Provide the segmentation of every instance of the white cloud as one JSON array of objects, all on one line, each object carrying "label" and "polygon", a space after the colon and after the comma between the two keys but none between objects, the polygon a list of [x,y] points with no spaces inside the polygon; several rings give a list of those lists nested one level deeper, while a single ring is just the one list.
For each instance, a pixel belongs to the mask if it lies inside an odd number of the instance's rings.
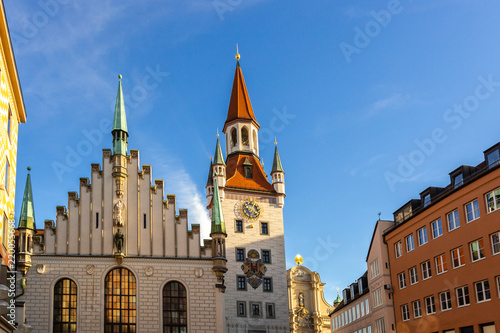
[{"label": "white cloud", "polygon": [[409,99],[409,95],[404,95],[400,93],[395,93],[390,96],[379,100],[372,104],[369,110],[369,115],[374,115],[379,113],[384,110],[400,108],[402,106],[406,104]]}]

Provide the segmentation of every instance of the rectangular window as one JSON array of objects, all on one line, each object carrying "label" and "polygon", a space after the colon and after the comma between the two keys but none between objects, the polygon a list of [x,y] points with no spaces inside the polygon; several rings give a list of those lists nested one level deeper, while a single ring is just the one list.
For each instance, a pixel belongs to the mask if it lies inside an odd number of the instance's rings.
[{"label": "rectangular window", "polygon": [[146,229],[147,227],[147,218],[145,213],[143,216],[143,228]]},{"label": "rectangular window", "polygon": [[357,317],[356,315],[357,319],[359,319],[361,315],[360,312],[360,306],[358,303],[356,306],[356,311]]},{"label": "rectangular window", "polygon": [[369,304],[369,300],[367,299],[366,298],[365,303],[366,315],[368,315],[370,311]]},{"label": "rectangular window", "polygon": [[349,309],[348,312],[348,323],[351,323],[352,322],[352,318],[351,309]]},{"label": "rectangular window", "polygon": [[[377,289],[373,292],[373,298],[374,308],[375,308],[383,304],[382,291],[382,287],[381,287]],[[368,315],[368,311],[367,309],[367,313]]]},{"label": "rectangular window", "polygon": [[262,250],[262,262],[265,263],[271,263],[271,254],[270,256],[271,251],[269,250]]},{"label": "rectangular window", "polygon": [[466,203],[465,210],[466,210],[467,222],[470,222],[480,217],[479,206],[477,199],[467,204]]},{"label": "rectangular window", "polygon": [[261,311],[261,307],[260,303],[250,303],[251,305],[251,313],[252,317],[261,317],[262,315]]},{"label": "rectangular window", "polygon": [[424,207],[427,207],[431,202],[431,198],[430,194],[427,194],[424,198],[424,204],[423,202]]},{"label": "rectangular window", "polygon": [[492,252],[493,254],[497,254],[500,253],[500,232],[497,232],[491,235]]},{"label": "rectangular window", "polygon": [[481,239],[478,240],[471,243],[470,244],[471,257],[471,261],[475,261],[480,260],[485,258],[483,250],[484,248],[483,240]]},{"label": "rectangular window", "polygon": [[427,261],[421,264],[422,274],[422,279],[425,280],[431,277],[432,277],[431,266],[430,261]]},{"label": "rectangular window", "polygon": [[458,307],[465,306],[470,304],[469,293],[468,286],[466,285],[467,286],[463,286],[456,289],[457,305]]},{"label": "rectangular window", "polygon": [[[386,332],[385,327],[385,322],[384,318],[381,318],[375,321],[376,331],[378,333],[384,333]],[[363,328],[363,332],[366,332],[366,328]]]},{"label": "rectangular window", "polygon": [[497,290],[498,296],[500,299],[500,276],[497,276],[496,278]]},{"label": "rectangular window", "polygon": [[436,274],[440,274],[446,272],[447,270],[447,265],[446,258],[445,254],[441,254],[435,258],[436,270]]},{"label": "rectangular window", "polygon": [[465,264],[463,247],[459,247],[451,251],[452,262],[453,264],[453,268],[456,268],[464,265]]},{"label": "rectangular window", "polygon": [[365,315],[364,308],[364,304],[362,301],[360,304],[361,313],[361,317],[363,317]]},{"label": "rectangular window", "polygon": [[409,252],[413,250],[414,250],[415,246],[414,245],[414,239],[412,234],[406,237],[406,251]]},{"label": "rectangular window", "polygon": [[275,304],[273,303],[266,303],[266,318],[274,319],[275,317]]},{"label": "rectangular window", "polygon": [[419,246],[421,246],[427,243],[428,242],[427,231],[427,227],[424,227],[418,230],[418,238]]},{"label": "rectangular window", "polygon": [[246,290],[246,280],[245,276],[237,276],[237,290]]},{"label": "rectangular window", "polygon": [[431,223],[432,232],[433,238],[434,239],[441,236],[443,234],[441,218]]},{"label": "rectangular window", "polygon": [[441,311],[445,311],[451,309],[452,305],[451,304],[451,296],[450,291],[446,291],[439,294],[441,307]]},{"label": "rectangular window", "polygon": [[236,227],[235,232],[243,232],[243,221],[241,220],[236,220]]},{"label": "rectangular window", "polygon": [[264,278],[263,281],[263,291],[268,292],[272,292],[272,278]]},{"label": "rectangular window", "polygon": [[495,323],[493,322],[489,322],[491,323],[481,324],[480,325],[480,329],[481,333],[494,333],[498,332],[496,330]]},{"label": "rectangular window", "polygon": [[425,298],[426,308],[426,313],[428,314],[432,314],[436,312],[434,296],[430,296]]},{"label": "rectangular window", "polygon": [[463,183],[463,174],[460,174],[454,177],[454,188],[456,188],[462,185]]},{"label": "rectangular window", "polygon": [[246,317],[246,302],[238,301],[237,304],[237,316],[240,317]]},{"label": "rectangular window", "polygon": [[378,258],[374,260],[370,263],[370,273],[371,279],[372,279],[378,276],[380,273]]},{"label": "rectangular window", "polygon": [[410,280],[410,284],[412,285],[418,283],[418,278],[417,267],[415,266],[409,269]]},{"label": "rectangular window", "polygon": [[403,304],[401,308],[402,312],[402,320],[404,321],[408,321],[410,318],[409,313],[408,304]]},{"label": "rectangular window", "polygon": [[420,300],[419,300],[412,302],[413,307],[414,317],[417,318],[421,317],[422,316],[421,305]]},{"label": "rectangular window", "polygon": [[399,274],[398,273],[399,288],[402,289],[406,288],[406,279],[405,272],[403,272]]},{"label": "rectangular window", "polygon": [[500,160],[500,153],[498,149],[495,150],[487,155],[487,161],[488,165],[490,168],[496,165]]},{"label": "rectangular window", "polygon": [[402,256],[402,248],[401,241],[397,241],[399,242],[395,243],[395,257],[398,258]]},{"label": "rectangular window", "polygon": [[96,230],[99,226],[99,214],[100,213],[96,212],[96,221],[95,219]]},{"label": "rectangular window", "polygon": [[476,296],[476,300],[478,303],[481,302],[487,301],[491,299],[489,284],[489,280],[486,280],[475,283]]},{"label": "rectangular window", "polygon": [[270,234],[269,233],[268,227],[268,223],[266,222],[261,222],[261,234],[266,235]]},{"label": "rectangular window", "polygon": [[236,261],[240,261],[240,262],[245,260],[245,249],[241,248],[236,248]]},{"label": "rectangular window", "polygon": [[459,215],[458,210],[454,210],[453,212],[447,214],[448,228],[449,231],[451,231],[459,227],[460,227]]}]

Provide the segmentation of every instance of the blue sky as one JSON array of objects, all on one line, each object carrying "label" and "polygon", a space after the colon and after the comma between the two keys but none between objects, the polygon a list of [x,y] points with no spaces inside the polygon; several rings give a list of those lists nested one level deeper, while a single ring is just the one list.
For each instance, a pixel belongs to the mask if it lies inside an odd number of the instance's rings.
[{"label": "blue sky", "polygon": [[304,257],[304,264],[321,274],[328,301],[333,302],[337,287],[343,288],[366,271],[365,259],[378,211],[383,219],[391,219],[394,211],[429,186],[446,186],[449,182],[448,173],[462,164],[477,165],[483,160],[482,152],[500,140],[497,118],[500,102],[500,52],[498,20],[500,5],[497,1],[436,0],[410,1],[269,1],[265,0],[119,1],[86,1],[60,0],[22,1],[4,0],[29,121],[19,128],[17,207],[18,217],[27,167],[31,165],[37,224],[41,228],[45,219],[54,219],[56,205],[67,205],[67,191],[78,191],[80,177],[90,177],[90,163],[101,163],[102,148],[111,148],[110,124],[116,95],[117,75],[122,73],[130,137],[129,148],[140,150],[141,163],[152,165],[154,179],[165,179],[166,192],[177,194],[178,206],[189,208],[190,222],[207,225],[204,186],[217,132],[225,121],[235,66],[235,44],[239,44],[241,64],[256,117],[261,126],[260,140],[265,169],[270,173],[275,135],[286,174],[285,236],[288,267],[298,252]]}]

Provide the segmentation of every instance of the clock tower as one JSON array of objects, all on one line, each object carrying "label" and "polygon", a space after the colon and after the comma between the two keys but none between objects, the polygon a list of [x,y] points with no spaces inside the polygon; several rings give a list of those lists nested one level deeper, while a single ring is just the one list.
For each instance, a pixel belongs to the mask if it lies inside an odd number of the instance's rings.
[{"label": "clock tower", "polygon": [[[224,159],[219,139],[217,139],[214,160],[211,164],[207,186],[207,203],[211,214],[216,195],[220,196],[222,210],[225,218],[227,271],[224,278],[225,287],[225,332],[249,332],[254,333],[277,332],[289,332],[289,323],[284,237],[283,209],[284,205],[284,174],[277,148],[275,150],[270,180],[264,170],[260,156],[258,134],[260,128],[253,111],[239,62],[239,54],[236,54],[237,62],[227,116],[223,129],[225,136],[226,158]],[[214,186],[218,186],[218,194],[214,190]]]}]

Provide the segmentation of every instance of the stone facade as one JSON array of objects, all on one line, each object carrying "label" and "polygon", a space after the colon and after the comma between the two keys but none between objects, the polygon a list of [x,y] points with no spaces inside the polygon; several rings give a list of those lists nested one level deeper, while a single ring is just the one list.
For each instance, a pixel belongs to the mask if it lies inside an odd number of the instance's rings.
[{"label": "stone facade", "polygon": [[307,268],[303,266],[297,265],[287,271],[288,297],[288,303],[290,327],[290,333],[315,333],[319,332],[326,333],[331,333],[331,328],[329,314],[333,311],[334,307],[325,300],[323,290],[325,284],[321,282],[319,274],[311,271]]}]

